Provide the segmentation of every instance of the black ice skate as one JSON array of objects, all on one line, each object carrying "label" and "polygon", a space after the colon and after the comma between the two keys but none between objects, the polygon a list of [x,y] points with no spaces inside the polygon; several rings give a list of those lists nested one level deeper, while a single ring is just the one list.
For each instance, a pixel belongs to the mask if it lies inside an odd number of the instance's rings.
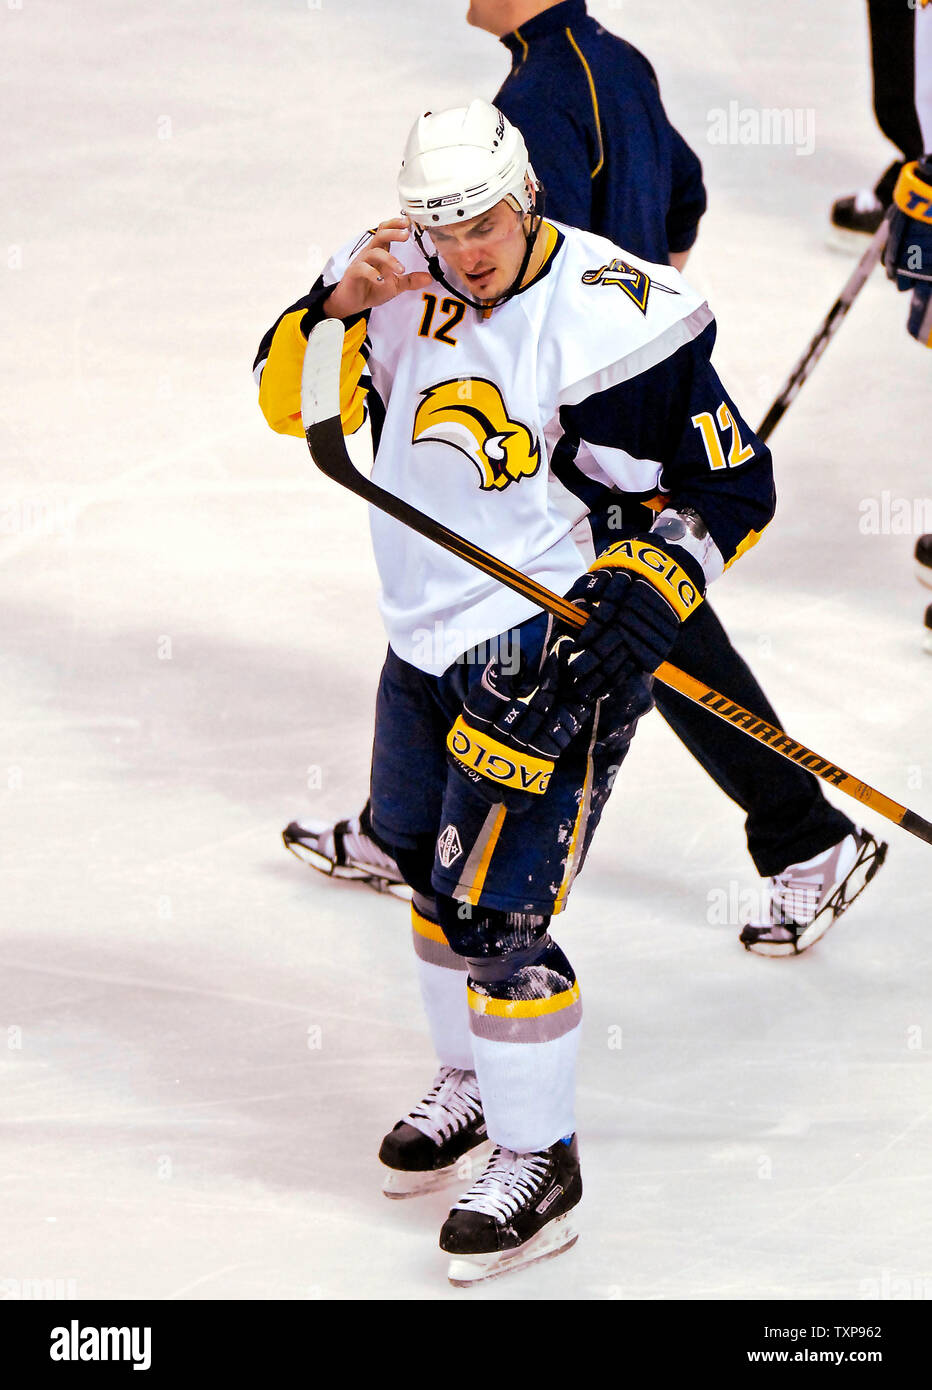
[{"label": "black ice skate", "polygon": [[334,822],[319,821],[291,822],[281,834],[286,848],[316,870],[334,878],[361,880],[380,892],[387,891],[398,897],[410,900],[412,890],[405,884],[395,861],[377,845],[361,827],[359,817]]},{"label": "black ice skate", "polygon": [[857,831],[823,853],[804,863],[792,865],[770,880],[770,901],[765,921],[747,924],[742,930],[740,940],[747,950],[763,955],[776,956],[799,954],[820,939],[834,922],[850,907],[883,864],[888,846],[885,842],[878,843],[866,830]]},{"label": "black ice skate", "polygon": [[863,237],[873,237],[884,217],[885,209],[872,190],[862,188],[856,194],[840,198],[833,203],[830,216],[833,244],[841,249],[850,250],[863,248]]},{"label": "black ice skate", "polygon": [[932,533],[919,536],[915,549],[916,576],[922,583],[932,588]]},{"label": "black ice skate", "polygon": [[884,216],[884,207],[872,190],[861,189],[855,194],[837,199],[833,204],[831,214],[831,221],[834,226],[846,231],[852,231],[871,236],[876,232]]},{"label": "black ice skate", "polygon": [[469,1182],[475,1170],[473,1164],[479,1156],[478,1147],[489,1144],[475,1072],[443,1066],[428,1093],[384,1138],[379,1153],[380,1162],[389,1170],[383,1182],[383,1191],[389,1198],[405,1198],[441,1188],[452,1182]]},{"label": "black ice skate", "polygon": [[447,1275],[452,1284],[463,1287],[559,1254],[574,1244],[578,1236],[571,1213],[583,1194],[576,1137],[571,1136],[538,1153],[519,1154],[498,1146],[494,1149],[484,1173],[454,1206],[440,1233],[440,1247],[451,1256]]}]

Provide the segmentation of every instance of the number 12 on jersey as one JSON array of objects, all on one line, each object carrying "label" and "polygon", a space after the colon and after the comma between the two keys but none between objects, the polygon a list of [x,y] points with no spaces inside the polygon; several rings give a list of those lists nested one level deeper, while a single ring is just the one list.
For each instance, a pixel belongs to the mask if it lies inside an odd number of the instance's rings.
[{"label": "number 12 on jersey", "polygon": [[[450,346],[457,346],[457,340],[449,335],[451,330],[457,326],[465,314],[465,304],[457,299],[449,297],[443,300],[440,311],[450,316],[433,330],[433,338]],[[425,309],[418,333],[423,337],[431,336],[431,327],[437,304],[437,295],[425,292],[422,297],[425,303]]]},{"label": "number 12 on jersey", "polygon": [[[691,417],[691,424],[700,430],[711,470],[740,465],[754,456],[754,448],[750,445],[743,446],[737,424],[727,404],[723,401],[719,406],[714,417],[711,412],[702,412]],[[731,430],[731,440],[729,453],[726,461],[721,434],[727,430]]]}]

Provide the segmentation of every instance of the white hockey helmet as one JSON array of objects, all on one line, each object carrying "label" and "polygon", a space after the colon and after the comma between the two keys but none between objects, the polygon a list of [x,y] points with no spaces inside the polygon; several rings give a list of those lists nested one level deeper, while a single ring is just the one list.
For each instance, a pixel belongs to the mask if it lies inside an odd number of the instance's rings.
[{"label": "white hockey helmet", "polygon": [[403,212],[423,228],[466,221],[489,210],[502,200],[511,196],[517,210],[527,214],[533,209],[537,184],[523,137],[498,109],[480,98],[465,106],[436,113],[428,112],[418,118],[408,137],[397,184]]}]

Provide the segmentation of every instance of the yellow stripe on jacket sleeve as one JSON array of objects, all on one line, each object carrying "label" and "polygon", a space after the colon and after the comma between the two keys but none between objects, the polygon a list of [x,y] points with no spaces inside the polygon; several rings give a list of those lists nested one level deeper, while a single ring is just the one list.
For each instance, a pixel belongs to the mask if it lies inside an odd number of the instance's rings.
[{"label": "yellow stripe on jacket sleeve", "polygon": [[599,158],[595,167],[591,172],[590,176],[593,180],[602,169],[604,161],[604,147],[598,101],[594,81],[591,70],[569,27],[566,27],[565,32],[584,69],[589,88],[595,122],[599,151]]}]

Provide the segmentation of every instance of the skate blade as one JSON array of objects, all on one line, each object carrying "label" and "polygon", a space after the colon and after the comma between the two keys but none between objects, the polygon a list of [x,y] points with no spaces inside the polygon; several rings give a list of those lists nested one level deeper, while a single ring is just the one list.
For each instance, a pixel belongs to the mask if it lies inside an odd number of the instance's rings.
[{"label": "skate blade", "polygon": [[423,1173],[386,1168],[382,1188],[383,1195],[391,1199],[405,1199],[452,1187],[467,1187],[475,1181],[484,1167],[492,1147],[490,1141],[484,1141],[446,1167]]},{"label": "skate blade", "polygon": [[925,587],[932,588],[932,567],[916,561],[914,565],[915,576],[920,583]]},{"label": "skate blade", "polygon": [[337,879],[363,882],[377,892],[390,894],[404,901],[411,901],[412,890],[406,883],[380,876],[370,868],[361,866],[351,862],[345,865],[338,865],[324,855],[299,841],[291,841],[282,839],[285,847],[302,862],[328,877]]},{"label": "skate blade", "polygon": [[791,941],[779,942],[760,940],[762,941],[751,942],[741,941],[746,950],[752,953],[764,956],[775,957],[789,955],[794,955],[798,953],[795,943]]},{"label": "skate blade", "polygon": [[884,862],[888,847],[887,841],[878,843],[871,839],[862,847],[854,864],[845,879],[811,922],[795,941],[777,942],[742,942],[747,950],[756,954],[773,957],[799,954],[814,945],[843,914],[849,909],[871,881]]},{"label": "skate blade", "polygon": [[571,1212],[549,1224],[533,1238],[514,1250],[474,1255],[458,1255],[451,1257],[448,1268],[448,1281],[456,1287],[467,1287],[557,1256],[573,1246],[579,1238]]}]

